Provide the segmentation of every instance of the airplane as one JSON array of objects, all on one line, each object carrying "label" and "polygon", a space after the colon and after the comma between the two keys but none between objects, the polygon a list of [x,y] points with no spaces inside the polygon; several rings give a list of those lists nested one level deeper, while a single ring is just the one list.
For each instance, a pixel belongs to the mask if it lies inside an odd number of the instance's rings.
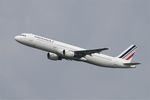
[{"label": "airplane", "polygon": [[69,60],[81,61],[84,62],[95,65],[102,67],[111,68],[135,68],[137,64],[138,65],[141,63],[135,63],[131,62],[133,57],[135,53],[135,51],[137,47],[136,45],[132,45],[130,46],[124,51],[119,55],[116,57],[114,57],[102,54],[103,51],[108,50],[108,48],[104,48],[92,49],[91,50],[85,49],[75,46],[65,43],[61,42],[51,39],[40,36],[30,33],[23,33],[20,35],[15,36],[15,40],[20,43],[27,46],[42,50],[47,52],[47,58],[55,61],[64,59]]}]

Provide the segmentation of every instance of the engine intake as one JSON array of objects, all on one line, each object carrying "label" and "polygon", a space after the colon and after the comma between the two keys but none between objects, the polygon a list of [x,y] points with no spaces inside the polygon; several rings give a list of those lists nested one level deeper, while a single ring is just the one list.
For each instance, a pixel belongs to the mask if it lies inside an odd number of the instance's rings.
[{"label": "engine intake", "polygon": [[51,60],[62,60],[62,58],[56,54],[54,53],[49,52],[48,54],[47,52],[47,58]]},{"label": "engine intake", "polygon": [[63,52],[62,52],[64,57],[66,57],[70,58],[74,57],[74,52],[72,51],[67,50],[63,50]]}]

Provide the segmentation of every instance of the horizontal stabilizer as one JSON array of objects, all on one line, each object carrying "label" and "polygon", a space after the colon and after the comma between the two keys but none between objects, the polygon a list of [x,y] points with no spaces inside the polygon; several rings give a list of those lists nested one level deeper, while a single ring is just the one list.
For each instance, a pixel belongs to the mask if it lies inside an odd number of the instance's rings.
[{"label": "horizontal stabilizer", "polygon": [[140,63],[124,63],[124,65],[138,65],[142,63]]}]

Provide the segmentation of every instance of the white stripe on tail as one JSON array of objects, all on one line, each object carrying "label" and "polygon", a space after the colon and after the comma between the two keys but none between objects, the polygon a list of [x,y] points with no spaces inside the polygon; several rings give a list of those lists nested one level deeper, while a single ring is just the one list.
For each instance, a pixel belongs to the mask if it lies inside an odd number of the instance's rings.
[{"label": "white stripe on tail", "polygon": [[128,60],[130,63],[135,53],[135,51],[137,47],[136,45],[132,45],[129,47],[118,56],[116,57],[121,58],[127,60]]}]

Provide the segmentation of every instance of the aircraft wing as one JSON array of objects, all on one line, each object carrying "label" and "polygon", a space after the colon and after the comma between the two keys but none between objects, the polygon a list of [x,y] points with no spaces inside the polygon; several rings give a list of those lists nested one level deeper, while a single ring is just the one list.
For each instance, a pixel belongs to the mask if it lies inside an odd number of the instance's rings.
[{"label": "aircraft wing", "polygon": [[96,49],[88,50],[74,51],[75,55],[75,57],[80,57],[78,58],[83,57],[87,55],[90,55],[94,53],[99,53],[105,50],[108,50],[108,48],[99,48],[101,49]]}]

